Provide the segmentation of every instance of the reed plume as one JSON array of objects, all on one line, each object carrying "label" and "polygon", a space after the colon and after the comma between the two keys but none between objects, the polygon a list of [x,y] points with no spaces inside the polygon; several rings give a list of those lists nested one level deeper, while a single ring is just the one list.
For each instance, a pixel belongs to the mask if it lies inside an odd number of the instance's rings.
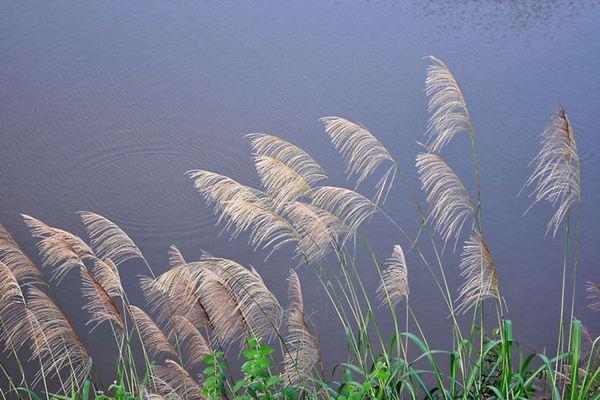
[{"label": "reed plume", "polygon": [[151,357],[159,355],[171,355],[176,357],[177,353],[174,347],[170,343],[167,337],[154,320],[138,307],[131,305],[129,308],[130,314],[138,330],[140,337],[149,353]]},{"label": "reed plume", "polygon": [[53,266],[52,278],[60,282],[69,271],[74,268],[86,268],[84,260],[94,260],[95,256],[91,248],[81,239],[77,236],[69,232],[57,228],[51,227],[39,220],[27,215],[22,214],[23,217],[33,236],[40,239],[37,244],[45,266]]},{"label": "reed plume", "polygon": [[349,229],[350,233],[354,233],[358,228],[361,223],[376,213],[377,207],[373,202],[360,194],[351,190],[343,188],[330,186],[325,186],[316,190],[312,203],[314,205],[325,210],[340,219]]},{"label": "reed plume", "polygon": [[320,180],[324,179],[328,176],[325,171],[310,155],[300,148],[276,136],[258,133],[247,135],[250,138],[251,144],[255,154],[260,155],[267,156],[280,161],[300,175],[308,182],[312,185]]},{"label": "reed plume", "polygon": [[322,259],[329,253],[336,250],[341,247],[350,234],[349,227],[337,217],[329,212],[323,209],[313,205],[295,201],[288,204],[285,209],[285,213],[293,226],[300,234],[302,238],[298,244],[298,249],[301,255],[305,257],[308,262],[313,263],[317,262]]},{"label": "reed plume", "polygon": [[0,319],[2,331],[0,333],[0,338],[6,344],[5,351],[12,349],[18,349],[27,341],[30,331],[26,306],[26,301],[22,290],[16,277],[11,269],[4,263],[0,261]]},{"label": "reed plume", "polygon": [[140,285],[148,304],[153,312],[157,314],[157,321],[168,329],[172,329],[173,316],[182,316],[188,319],[196,326],[209,326],[210,322],[209,317],[203,304],[199,292],[199,277],[184,267],[190,267],[192,270],[197,263],[189,263],[166,272],[157,279],[142,277],[140,280]]},{"label": "reed plume", "polygon": [[63,369],[69,368],[69,379],[64,384],[63,390],[69,391],[74,383],[78,388],[91,371],[92,361],[83,344],[78,337],[69,319],[57,305],[43,292],[37,288],[31,288],[28,293],[27,302],[31,317],[32,359],[39,359],[43,367],[38,374],[39,379],[42,373],[48,377],[58,375]]},{"label": "reed plume", "polygon": [[286,243],[300,241],[298,234],[289,223],[272,209],[272,201],[260,191],[241,184],[230,178],[210,172],[201,170],[197,170],[186,173],[190,178],[194,179],[196,189],[202,194],[207,204],[212,206],[219,216],[218,223],[225,221],[225,230],[233,227],[232,238],[237,237],[241,232],[249,230],[249,244],[255,248],[264,248],[272,246],[272,252]]},{"label": "reed plume", "polygon": [[142,253],[130,237],[117,225],[105,217],[95,213],[85,212],[80,212],[80,216],[87,231],[96,254],[100,258],[112,260],[117,266],[123,262],[131,258],[138,258],[143,259]]},{"label": "reed plume", "polygon": [[204,357],[213,353],[212,349],[204,337],[193,323],[186,318],[181,316],[173,316],[173,333],[176,334],[182,353],[186,355],[186,364],[190,367],[198,365],[202,362]]},{"label": "reed plume", "polygon": [[183,367],[173,360],[166,360],[164,365],[157,365],[152,368],[153,377],[158,388],[162,395],[168,398],[173,398],[174,393],[178,398],[185,399],[202,399],[206,397],[203,394],[202,389],[190,374]]},{"label": "reed plume", "polygon": [[535,163],[534,171],[523,187],[534,186],[530,196],[534,196],[534,201],[527,211],[536,204],[543,200],[549,201],[557,209],[547,224],[547,233],[551,231],[554,236],[571,206],[580,199],[580,167],[575,135],[564,108],[560,106],[552,118],[551,122],[544,130],[540,136],[541,148],[539,152],[532,162]]},{"label": "reed plume", "polygon": [[281,209],[285,203],[299,198],[310,193],[314,185],[327,177],[323,169],[308,153],[296,146],[274,135],[258,134],[250,134],[251,144],[253,149],[256,168],[267,193],[271,196],[277,209]]},{"label": "reed plume", "polygon": [[374,201],[378,205],[383,195],[383,202],[391,188],[397,169],[397,164],[387,149],[363,126],[340,117],[330,116],[319,119],[323,124],[335,147],[343,156],[347,165],[346,173],[356,175],[356,186],[373,173],[378,167],[384,163],[390,164],[375,186],[376,190]]},{"label": "reed plume", "polygon": [[171,268],[179,266],[186,264],[185,258],[183,256],[179,249],[173,244],[172,243],[169,249],[169,264]]},{"label": "reed plume", "polygon": [[234,293],[224,280],[216,273],[208,269],[202,271],[201,292],[202,300],[210,319],[213,329],[212,331],[216,340],[223,346],[233,341],[250,332],[249,327],[244,315],[241,310]]},{"label": "reed plume", "polygon": [[446,243],[452,236],[458,241],[461,230],[469,215],[474,214],[472,202],[462,182],[450,167],[439,155],[431,153],[421,153],[416,156],[416,165],[423,190],[427,193],[427,200],[430,205],[430,216],[433,220],[433,227],[443,238]]},{"label": "reed plume", "polygon": [[281,307],[277,299],[267,287],[262,279],[256,270],[252,271],[233,261],[221,258],[205,259],[204,261],[213,263],[217,266],[221,279],[227,286],[235,298],[238,309],[247,325],[250,336],[257,338],[268,338],[273,336],[279,329],[283,317]]},{"label": "reed plume", "polygon": [[231,237],[236,237],[243,231],[249,231],[249,245],[256,249],[261,248],[271,248],[269,255],[274,251],[287,244],[298,243],[301,239],[300,235],[288,221],[271,209],[259,203],[249,202],[242,199],[234,199],[227,204],[223,212],[229,216],[230,222],[226,225],[225,229],[235,226]]},{"label": "reed plume", "polygon": [[600,311],[600,283],[588,282],[587,283],[586,291],[588,292],[588,298],[592,300],[592,302],[589,306],[590,309],[594,311]]},{"label": "reed plume", "polygon": [[23,285],[45,285],[42,273],[32,260],[24,253],[9,231],[4,226],[0,224],[0,261],[4,263],[11,271],[17,281]]},{"label": "reed plume", "polygon": [[502,307],[500,293],[498,278],[493,260],[487,244],[480,233],[474,233],[464,244],[460,266],[461,274],[465,281],[459,290],[459,295],[458,300],[460,303],[456,310],[464,313],[477,304],[488,298],[494,298],[498,300],[500,307]]},{"label": "reed plume", "polygon": [[203,197],[205,201],[208,205],[213,207],[216,214],[220,214],[219,221],[223,218],[228,218],[227,214],[222,213],[227,204],[236,199],[240,199],[248,202],[259,203],[264,200],[262,198],[262,193],[258,190],[251,188],[236,181],[229,177],[212,172],[203,170],[190,170],[185,174],[194,181],[194,186]]},{"label": "reed plume", "polygon": [[428,110],[431,115],[428,124],[426,136],[427,136],[428,152],[437,153],[457,134],[469,132],[472,125],[465,99],[452,73],[444,62],[430,55],[429,58],[433,62],[428,66],[425,87],[426,93],[429,98]]},{"label": "reed plume", "polygon": [[386,262],[386,267],[382,274],[381,282],[377,290],[377,294],[382,305],[390,302],[396,306],[402,299],[408,300],[409,291],[407,267],[404,253],[400,245],[395,245],[391,256]]},{"label": "reed plume", "polygon": [[111,298],[124,298],[124,292],[117,267],[112,260],[108,259],[102,260],[96,258],[93,269],[93,276]]},{"label": "reed plume", "polygon": [[272,197],[274,208],[279,211],[287,202],[295,200],[305,196],[309,196],[312,191],[312,187],[307,178],[303,176],[281,161],[271,157],[257,154],[254,158],[256,170],[261,180],[262,185],[266,188],[266,192]]},{"label": "reed plume", "polygon": [[286,321],[287,334],[285,338],[286,351],[284,355],[284,371],[283,376],[285,381],[291,384],[300,384],[310,379],[312,370],[318,365],[320,351],[318,342],[314,336],[310,333],[305,317],[303,300],[300,282],[298,276],[294,270],[290,270],[288,281],[288,298],[289,304],[286,310]]},{"label": "reed plume", "polygon": [[86,304],[82,307],[89,312],[91,316],[90,320],[85,325],[91,325],[92,332],[97,326],[106,321],[112,321],[121,331],[124,329],[125,323],[117,306],[105,288],[85,269],[81,269],[82,289],[82,295],[86,300]]}]

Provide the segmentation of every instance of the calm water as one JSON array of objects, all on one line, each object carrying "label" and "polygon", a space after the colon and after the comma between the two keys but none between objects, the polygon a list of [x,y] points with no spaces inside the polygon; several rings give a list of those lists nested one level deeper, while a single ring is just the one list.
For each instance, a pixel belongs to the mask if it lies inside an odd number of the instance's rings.
[{"label": "calm water", "polygon": [[[216,219],[182,173],[195,167],[225,173],[244,183],[258,185],[244,133],[272,132],[305,148],[332,174],[332,184],[344,185],[343,162],[328,141],[317,118],[336,114],[363,123],[386,145],[415,184],[414,158],[428,119],[423,84],[426,66],[423,56],[433,54],[447,62],[461,84],[472,113],[480,161],[485,228],[516,334],[528,349],[540,351],[553,345],[560,298],[561,241],[543,237],[551,209],[541,206],[523,218],[529,199],[515,196],[530,171],[527,164],[538,148],[537,136],[559,103],[564,104],[574,125],[582,155],[583,216],[577,316],[595,333],[600,332],[600,318],[589,311],[582,287],[587,280],[599,280],[597,239],[600,234],[600,75],[600,7],[592,1],[355,1],[300,2],[289,4],[251,0],[233,5],[215,2],[134,4],[123,2],[32,3],[3,1],[0,11],[0,219],[32,255],[35,247],[18,215],[23,212],[83,236],[76,210],[97,211],[121,225],[136,241],[157,272],[165,271],[168,245],[175,243],[191,261],[203,250],[255,266],[272,289],[284,302],[287,270],[297,264],[282,250],[264,262],[265,252],[253,253],[242,238],[229,242],[215,225]],[[412,304],[434,346],[446,346],[451,332],[443,302],[422,264],[411,254],[409,260]],[[77,327],[105,381],[112,378],[112,344],[107,326],[87,335],[77,273],[72,273],[54,292]],[[343,334],[316,280],[307,270],[301,269],[307,311],[317,327],[329,366],[344,359]],[[417,230],[417,215],[407,193],[397,184],[386,204],[387,210],[412,234]],[[401,239],[383,218],[375,218],[364,230],[384,258]],[[473,182],[467,139],[458,137],[443,153],[468,186]],[[134,303],[144,304],[136,284],[145,267],[132,260],[121,267],[121,275]],[[446,263],[453,291],[460,285],[457,254],[446,252]],[[368,290],[375,291],[376,280],[366,256],[361,262]],[[390,320],[382,323],[390,331]]]}]

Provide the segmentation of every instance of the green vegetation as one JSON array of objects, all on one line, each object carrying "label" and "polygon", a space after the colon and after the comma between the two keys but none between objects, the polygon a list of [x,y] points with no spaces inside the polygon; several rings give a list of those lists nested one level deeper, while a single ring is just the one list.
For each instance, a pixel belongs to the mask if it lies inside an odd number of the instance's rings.
[{"label": "green vegetation", "polygon": [[[535,169],[523,189],[530,188],[535,203],[548,202],[555,208],[546,232],[563,239],[562,286],[556,349],[552,355],[526,353],[514,338],[493,257],[486,241],[475,134],[465,99],[449,68],[432,56],[425,85],[431,114],[423,152],[416,157],[416,168],[428,205],[426,209],[389,151],[363,126],[339,117],[322,118],[325,130],[344,159],[350,176],[363,186],[382,170],[371,199],[351,189],[320,185],[328,174],[308,153],[275,135],[249,134],[262,191],[211,171],[197,170],[187,172],[197,190],[234,238],[246,231],[250,247],[274,251],[290,246],[318,281],[341,324],[348,350],[332,371],[324,371],[322,360],[337,357],[321,353],[320,343],[305,313],[300,279],[293,269],[289,272],[287,305],[283,307],[256,270],[204,251],[199,260],[188,261],[174,245],[170,250],[170,269],[157,276],[133,240],[120,227],[101,215],[82,211],[81,216],[90,241],[29,216],[23,218],[37,241],[42,260],[56,282],[78,270],[91,328],[109,326],[117,354],[116,381],[107,388],[98,381],[90,356],[69,318],[50,293],[43,274],[4,227],[0,226],[0,305],[1,339],[19,369],[16,375],[0,364],[7,385],[0,392],[4,398],[39,399],[290,399],[444,399],[600,399],[600,337],[593,338],[581,322],[574,317],[577,270],[579,266],[580,162],[574,134],[565,110],[561,106],[541,136],[541,148],[533,163]],[[452,343],[449,349],[432,349],[410,302],[409,267],[406,253],[427,270],[448,309]],[[417,234],[410,234],[385,211],[385,202],[398,174],[422,222]],[[474,188],[467,188],[439,152],[458,135],[470,135]],[[398,243],[383,261],[359,228],[379,213],[397,230]],[[149,276],[139,279],[148,311],[131,303],[121,283],[122,264],[132,258],[147,265]],[[459,272],[445,267],[444,252],[461,245]],[[592,310],[600,311],[600,284],[588,283]],[[376,308],[384,308],[393,322],[393,332],[384,332]],[[456,295],[449,289],[447,275],[459,273],[463,283]],[[363,282],[364,273],[379,276],[380,286],[372,293]],[[240,370],[232,371],[226,358],[243,358]],[[371,262],[357,264],[357,249],[368,252]]]}]

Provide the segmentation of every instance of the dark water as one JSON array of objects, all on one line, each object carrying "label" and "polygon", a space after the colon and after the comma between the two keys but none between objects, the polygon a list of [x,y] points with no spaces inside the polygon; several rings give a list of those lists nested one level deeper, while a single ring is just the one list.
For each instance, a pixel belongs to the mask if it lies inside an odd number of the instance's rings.
[{"label": "dark water", "polygon": [[[517,337],[528,349],[540,351],[553,346],[560,300],[561,239],[543,238],[550,209],[545,205],[522,217],[529,200],[516,195],[529,172],[527,163],[538,150],[537,136],[559,103],[565,104],[578,137],[582,161],[583,210],[581,252],[576,314],[594,332],[600,332],[600,318],[586,308],[584,281],[599,280],[597,240],[600,234],[600,74],[600,7],[592,1],[356,1],[278,3],[259,0],[240,3],[200,2],[191,3],[63,2],[3,2],[0,8],[0,219],[33,255],[34,247],[18,215],[23,212],[83,236],[76,210],[97,211],[121,225],[132,236],[158,273],[166,268],[168,246],[174,242],[190,260],[198,257],[202,249],[255,266],[275,293],[284,300],[288,268],[297,264],[283,250],[264,262],[265,252],[253,253],[242,238],[229,242],[215,225],[216,219],[182,173],[193,168],[215,170],[248,184],[258,185],[244,133],[272,132],[305,148],[332,174],[332,184],[344,185],[342,160],[329,143],[317,118],[337,114],[366,125],[389,149],[415,184],[414,159],[427,122],[426,99],[423,90],[427,55],[432,54],[446,61],[454,72],[469,103],[478,144],[485,226]],[[433,346],[446,346],[451,332],[442,300],[424,267],[412,254],[408,256],[412,304]],[[112,378],[111,336],[106,326],[87,335],[77,273],[72,273],[54,292],[77,327],[106,382]],[[345,349],[341,330],[323,292],[309,271],[301,270],[308,312],[317,328],[330,365],[343,360]],[[385,207],[410,232],[416,232],[417,216],[407,193],[397,184]],[[401,239],[383,218],[376,218],[364,229],[382,258]],[[469,186],[473,184],[467,137],[459,137],[445,151],[445,156]],[[133,260],[121,266],[121,275],[135,303],[144,304],[136,286],[144,267]],[[459,287],[458,254],[446,252],[445,259],[452,289]],[[374,291],[377,281],[366,256],[361,262],[368,289]],[[390,321],[383,321],[384,329],[391,330]]]}]

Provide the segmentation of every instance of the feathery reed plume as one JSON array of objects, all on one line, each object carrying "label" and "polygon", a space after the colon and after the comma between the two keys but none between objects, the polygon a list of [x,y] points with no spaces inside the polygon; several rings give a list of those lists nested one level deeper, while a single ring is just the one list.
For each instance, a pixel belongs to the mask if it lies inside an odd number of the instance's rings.
[{"label": "feathery reed plume", "polygon": [[431,115],[428,123],[428,127],[426,135],[428,140],[428,152],[438,152],[456,135],[464,132],[468,132],[471,126],[471,122],[465,99],[453,75],[444,62],[432,56],[428,56],[432,63],[428,66],[425,87],[426,93],[429,98],[429,103],[428,110]]},{"label": "feathery reed plume", "polygon": [[92,244],[97,256],[104,259],[111,259],[117,266],[128,259],[133,258],[139,258],[143,259],[142,253],[130,237],[117,225],[105,217],[95,213],[82,211],[80,215],[83,223],[86,228]]},{"label": "feathery reed plume", "polygon": [[468,216],[474,213],[471,199],[459,178],[443,159],[439,155],[431,153],[421,153],[416,156],[416,165],[423,190],[427,191],[427,200],[430,205],[430,215],[433,219],[433,227],[443,238],[446,243],[453,235],[457,241],[461,230]]},{"label": "feathery reed plume", "polygon": [[251,145],[255,154],[260,155],[267,156],[280,161],[306,179],[311,185],[327,177],[326,172],[310,155],[300,148],[276,136],[266,134],[256,133],[247,135],[250,139]]},{"label": "feathery reed plume", "polygon": [[235,297],[237,307],[249,329],[249,333],[254,337],[268,338],[277,332],[282,322],[282,309],[277,299],[267,287],[262,279],[256,270],[252,271],[233,261],[221,258],[205,259],[204,261],[214,263],[218,270],[219,275]]},{"label": "feathery reed plume", "polygon": [[266,188],[266,192],[272,197],[274,207],[277,210],[281,209],[287,202],[295,200],[311,193],[312,191],[311,183],[303,176],[281,161],[271,157],[257,154],[254,158],[256,170],[261,180],[262,185]]},{"label": "feathery reed plume", "polygon": [[184,317],[180,316],[173,316],[173,331],[177,336],[182,352],[186,357],[187,365],[190,367],[198,365],[203,361],[204,356],[213,354],[210,346],[203,336],[199,331],[194,324]]},{"label": "feathery reed plume", "polygon": [[74,268],[85,268],[84,260],[89,259],[96,259],[92,250],[81,238],[69,232],[56,228],[51,227],[39,220],[27,215],[21,214],[30,230],[33,236],[39,238],[38,244],[38,248],[43,259],[45,266],[54,266],[52,278],[60,282],[69,271]]},{"label": "feathery reed plume", "polygon": [[[157,279],[142,277],[140,280],[140,285],[151,310],[157,314],[157,321],[164,326],[168,330],[172,328],[173,316],[177,315],[185,317],[189,320],[196,326],[209,326],[210,323],[208,315],[202,303],[199,293],[199,285],[197,280],[197,276],[190,271],[178,267],[166,272]],[[166,283],[160,280],[175,275],[171,281]],[[199,263],[190,263],[183,266],[191,266]]]},{"label": "feathery reed plume", "polygon": [[295,201],[288,204],[285,209],[286,215],[296,230],[301,234],[302,238],[298,245],[298,249],[308,262],[313,263],[317,262],[325,257],[329,252],[337,250],[345,241],[350,233],[347,225],[337,217],[329,212],[316,206]]},{"label": "feathery reed plume", "polygon": [[31,284],[36,285],[46,285],[43,281],[43,276],[41,272],[30,258],[24,253],[11,234],[4,226],[0,224],[0,261],[6,264],[18,282],[25,285]]},{"label": "feathery reed plume", "polygon": [[92,361],[72,326],[68,318],[58,306],[43,292],[37,288],[31,288],[28,293],[28,307],[31,313],[32,353],[32,359],[39,359],[43,367],[38,374],[38,380],[43,370],[47,377],[59,375],[63,369],[69,368],[69,378],[64,385],[63,390],[70,391],[72,383],[78,387],[91,371]]},{"label": "feathery reed plume", "polygon": [[502,308],[498,278],[492,257],[488,247],[482,236],[478,233],[474,233],[464,244],[460,266],[461,272],[461,276],[465,278],[465,281],[459,290],[459,296],[457,300],[461,302],[456,311],[461,311],[466,312],[478,303],[488,298],[497,298]]},{"label": "feathery reed plume", "polygon": [[26,310],[26,302],[21,288],[14,273],[7,265],[0,261],[0,319],[1,325],[0,338],[6,344],[5,351],[12,349],[18,349],[27,341],[30,330]]},{"label": "feathery reed plume", "polygon": [[141,339],[148,350],[151,357],[159,355],[168,355],[177,356],[177,353],[175,349],[169,342],[167,337],[156,323],[142,310],[139,307],[131,305],[129,308],[132,318],[138,329]]},{"label": "feathery reed plume", "polygon": [[391,188],[397,169],[397,164],[387,149],[363,126],[340,117],[330,116],[319,119],[323,124],[335,147],[344,157],[347,167],[346,173],[355,174],[357,178],[357,186],[377,169],[383,162],[389,162],[390,166],[375,185],[376,191],[374,201],[377,205],[383,195],[383,202]]},{"label": "feathery reed plume", "polygon": [[388,301],[395,305],[396,305],[403,299],[408,300],[409,291],[407,267],[404,253],[400,245],[395,245],[391,256],[386,263],[386,268],[382,273],[382,280],[377,290],[377,294],[382,305],[388,303]]},{"label": "feathery reed plume", "polygon": [[299,384],[309,379],[312,371],[319,361],[319,345],[317,340],[310,332],[305,318],[303,300],[300,282],[298,276],[294,270],[290,270],[288,280],[289,284],[288,289],[288,298],[289,304],[286,310],[286,320],[287,334],[284,340],[286,345],[287,351],[284,355],[284,371],[283,376],[285,381],[291,384]]},{"label": "feathery reed plume", "polygon": [[102,286],[109,296],[116,298],[124,296],[124,290],[122,286],[119,273],[117,268],[113,261],[109,259],[102,260],[96,258],[93,270],[93,274],[98,283]]},{"label": "feathery reed plume", "polygon": [[325,186],[316,190],[313,199],[312,204],[327,211],[337,217],[348,226],[350,233],[354,233],[361,223],[373,215],[377,210],[377,206],[370,200],[358,193],[348,189],[330,186]]},{"label": "feathery reed plume", "polygon": [[232,199],[225,207],[223,213],[229,215],[230,221],[226,226],[226,230],[232,225],[236,225],[231,237],[236,237],[243,231],[249,230],[249,245],[256,249],[271,247],[271,253],[286,244],[299,242],[301,238],[298,232],[282,217],[274,211],[258,203],[249,202],[242,199]]},{"label": "feathery reed plume", "polygon": [[166,360],[164,365],[157,365],[152,368],[153,375],[156,385],[163,396],[170,398],[175,394],[176,398],[187,399],[203,399],[204,395],[202,389],[189,373],[179,364],[172,360]]},{"label": "feathery reed plume", "polygon": [[117,306],[109,294],[101,284],[85,269],[81,269],[82,289],[82,295],[87,301],[83,308],[89,312],[91,316],[90,320],[85,325],[92,325],[90,332],[103,322],[108,321],[114,322],[120,330],[123,330],[125,324]]},{"label": "feathery reed plume", "polygon": [[180,266],[186,264],[186,262],[182,254],[178,248],[173,244],[172,243],[169,249],[169,264],[171,268]]},{"label": "feathery reed plume", "polygon": [[213,329],[213,333],[215,338],[220,344],[224,345],[240,337],[240,332],[246,335],[249,331],[249,327],[241,311],[234,293],[224,280],[216,273],[208,269],[202,271],[201,290],[202,300],[210,319]]},{"label": "feathery reed plume", "polygon": [[[187,176],[194,181],[194,186],[197,190],[204,198],[206,203],[214,208],[215,213],[220,214],[229,202],[235,199],[242,199],[246,201],[260,203],[263,199],[260,191],[244,185],[226,176],[212,172],[203,170],[192,170],[185,173]],[[221,214],[219,218],[219,222],[223,219],[229,216],[225,214]]]},{"label": "feathery reed plume", "polygon": [[557,207],[547,226],[547,233],[551,231],[555,235],[561,223],[571,206],[578,201],[580,194],[580,174],[579,157],[574,133],[564,108],[561,105],[554,115],[550,123],[544,130],[540,136],[541,148],[534,160],[535,166],[533,173],[526,182],[524,186],[535,186],[530,195],[534,197],[534,201],[527,211],[534,205],[543,200],[549,201],[552,205]]},{"label": "feathery reed plume", "polygon": [[587,283],[586,291],[588,292],[588,298],[592,300],[592,302],[589,306],[590,309],[594,311],[600,311],[600,283],[588,282]]},{"label": "feathery reed plume", "polygon": [[273,197],[277,209],[281,208],[286,202],[295,200],[311,192],[311,187],[321,180],[327,177],[323,169],[308,153],[296,146],[276,136],[263,134],[250,134],[251,144],[255,154],[255,164],[262,183],[269,195]]},{"label": "feathery reed plume", "polygon": [[195,170],[187,173],[195,182],[195,187],[203,196],[208,205],[213,206],[216,213],[220,213],[218,223],[226,221],[224,230],[235,227],[231,236],[235,239],[242,231],[250,230],[249,244],[256,248],[273,246],[272,252],[286,243],[300,240],[297,233],[288,222],[271,209],[270,205],[271,201],[260,191],[243,185],[230,178],[210,172],[201,170]]}]

